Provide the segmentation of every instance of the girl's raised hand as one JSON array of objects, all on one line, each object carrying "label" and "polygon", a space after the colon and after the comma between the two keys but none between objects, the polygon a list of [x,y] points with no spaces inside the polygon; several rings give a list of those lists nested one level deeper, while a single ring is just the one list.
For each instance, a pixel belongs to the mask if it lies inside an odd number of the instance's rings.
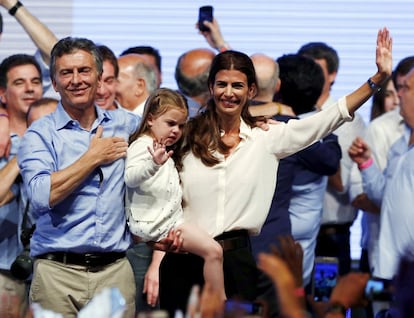
[{"label": "girl's raised hand", "polygon": [[172,155],[173,151],[171,150],[167,152],[166,147],[166,146],[163,140],[158,141],[154,139],[153,144],[153,149],[150,148],[152,147],[148,147],[148,151],[149,151],[153,159],[156,164],[161,165],[165,163]]}]

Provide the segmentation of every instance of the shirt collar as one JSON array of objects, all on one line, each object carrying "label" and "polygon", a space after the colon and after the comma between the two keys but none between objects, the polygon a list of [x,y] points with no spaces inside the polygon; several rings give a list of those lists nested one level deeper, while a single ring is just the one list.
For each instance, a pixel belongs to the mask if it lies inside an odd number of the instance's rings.
[{"label": "shirt collar", "polygon": [[248,139],[252,134],[252,128],[246,124],[242,118],[240,118],[240,131],[239,135],[241,139]]},{"label": "shirt collar", "polygon": [[[252,133],[252,129],[244,122],[242,118],[240,118],[240,128],[239,137],[244,140],[250,137]],[[220,130],[220,135],[222,136],[224,135],[224,131],[222,130]]]},{"label": "shirt collar", "polygon": [[19,135],[15,133],[11,133],[10,135],[11,143],[10,155],[12,155],[13,156],[17,154],[20,142],[21,139]]},{"label": "shirt collar", "polygon": [[[60,101],[55,112],[56,123],[56,127],[58,130],[71,126],[71,127],[75,126],[79,126],[79,125],[78,121],[71,118],[65,110],[62,105]],[[112,118],[111,114],[107,111],[102,109],[96,105],[95,106],[95,111],[97,115],[97,120],[96,118],[95,122],[92,127],[92,130],[96,128],[99,124],[106,122],[112,119]]]},{"label": "shirt collar", "polygon": [[412,148],[414,145],[409,145],[408,146],[409,142],[411,136],[412,130],[404,121],[404,127],[403,138],[406,145],[410,148]]}]

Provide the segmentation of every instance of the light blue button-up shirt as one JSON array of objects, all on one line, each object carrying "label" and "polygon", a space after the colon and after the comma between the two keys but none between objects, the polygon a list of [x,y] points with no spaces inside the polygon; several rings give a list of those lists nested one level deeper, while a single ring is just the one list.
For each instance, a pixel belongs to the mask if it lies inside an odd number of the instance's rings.
[{"label": "light blue button-up shirt", "polygon": [[403,136],[400,138],[390,147],[387,158],[387,165],[383,172],[381,173],[380,169],[374,164],[368,168],[361,170],[361,174],[363,181],[363,188],[369,198],[374,201],[376,205],[381,206],[387,184],[387,182],[395,177],[396,169],[402,156],[407,152],[409,148],[409,144],[410,130],[407,126]]},{"label": "light blue button-up shirt", "polygon": [[361,174],[363,178],[364,188],[369,198],[381,207],[380,231],[377,257],[374,261],[374,275],[386,279],[392,279],[396,272],[400,257],[406,252],[406,248],[412,246],[414,239],[414,234],[413,225],[414,219],[412,211],[414,203],[413,197],[414,185],[414,147],[409,145],[409,141],[411,130],[407,127],[402,137],[393,144],[390,149],[388,155],[387,165],[383,173],[374,165],[362,170]]},{"label": "light blue button-up shirt", "polygon": [[131,244],[130,234],[127,228],[124,210],[124,171],[125,159],[120,159],[92,171],[82,184],[61,202],[53,207],[49,206],[51,179],[52,173],[63,169],[71,165],[85,153],[89,147],[91,139],[95,134],[99,124],[103,126],[103,137],[123,137],[126,141],[137,128],[139,123],[139,117],[131,113],[120,110],[108,112],[95,107],[97,117],[90,131],[83,129],[77,121],[72,119],[65,111],[60,102],[56,111],[33,123],[28,129],[21,142],[18,155],[18,161],[36,219],[36,229],[31,240],[31,256],[57,251],[65,251],[77,253],[96,252],[116,252],[125,251]]},{"label": "light blue button-up shirt", "polygon": [[[20,185],[16,183],[12,186],[11,190],[15,196],[13,200],[0,208],[0,269],[9,270],[11,265],[17,256],[22,252],[23,248],[19,238],[20,234],[20,230],[23,213],[20,197]],[[7,164],[8,160],[12,158],[16,155],[20,139],[15,133],[11,135],[12,146],[9,159],[4,157],[0,158],[0,168]]]}]

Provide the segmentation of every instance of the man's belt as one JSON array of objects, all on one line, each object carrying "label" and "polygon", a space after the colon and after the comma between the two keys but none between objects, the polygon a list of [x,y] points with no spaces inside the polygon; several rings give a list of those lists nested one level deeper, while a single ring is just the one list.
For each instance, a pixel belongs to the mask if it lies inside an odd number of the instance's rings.
[{"label": "man's belt", "polygon": [[97,253],[87,253],[83,254],[66,252],[53,252],[49,253],[35,256],[40,259],[44,259],[59,262],[65,264],[81,265],[87,267],[100,267],[108,265],[113,263],[119,259],[125,257],[125,252],[119,252]]}]

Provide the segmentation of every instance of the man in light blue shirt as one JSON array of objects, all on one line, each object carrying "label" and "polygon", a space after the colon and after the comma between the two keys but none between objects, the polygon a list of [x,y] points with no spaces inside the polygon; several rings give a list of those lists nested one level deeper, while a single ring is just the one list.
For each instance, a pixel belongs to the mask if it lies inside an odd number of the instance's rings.
[{"label": "man in light blue shirt", "polygon": [[42,85],[40,68],[33,56],[22,54],[15,54],[4,59],[0,65],[0,94],[1,102],[6,105],[8,113],[10,125],[8,133],[12,141],[11,146],[10,157],[0,157],[0,167],[5,173],[0,180],[4,190],[0,200],[0,293],[5,296],[19,297],[22,309],[24,309],[27,298],[25,290],[25,283],[22,277],[16,277],[16,273],[12,273],[11,266],[16,258],[23,250],[23,245],[20,239],[20,235],[25,207],[27,203],[25,192],[18,177],[15,160],[20,140],[27,128],[26,115],[30,104],[42,96]]},{"label": "man in light blue shirt", "polygon": [[[406,247],[414,242],[414,238],[412,210],[414,203],[413,197],[414,185],[414,154],[412,142],[410,142],[411,128],[407,128],[404,134],[390,149],[388,163],[385,172],[385,188],[382,198],[373,196],[381,192],[374,188],[370,194],[374,200],[380,202],[378,199],[382,200],[380,223],[380,229],[377,258],[374,264],[374,275],[381,278],[392,279],[397,270],[398,264],[401,257],[405,252]],[[372,188],[381,184],[374,185],[373,181],[379,179],[373,178],[372,172],[369,167],[366,172],[363,172],[363,178],[372,180],[370,186]]]},{"label": "man in light blue shirt", "polygon": [[[337,135],[331,134],[318,142],[297,153],[292,187],[292,195],[289,207],[289,214],[292,226],[292,234],[295,241],[299,242],[303,250],[303,286],[307,286],[310,282],[314,264],[316,241],[322,216],[323,200],[327,185],[329,175],[335,174],[338,170],[342,154]],[[280,90],[275,95],[275,100],[283,104],[290,106],[299,118],[305,118],[316,112],[315,106],[324,86],[324,75],[322,69],[313,59],[297,54],[282,55],[277,60],[279,65],[281,85]]]},{"label": "man in light blue shirt", "polygon": [[374,264],[374,275],[386,279],[392,279],[396,272],[400,257],[405,253],[406,249],[414,240],[414,233],[412,225],[414,221],[412,210],[414,203],[413,197],[414,183],[414,154],[413,147],[414,135],[413,131],[414,125],[414,68],[402,80],[401,87],[397,87],[400,99],[401,113],[406,124],[404,135],[392,145],[388,153],[387,165],[383,174],[373,162],[370,150],[364,141],[360,139],[355,140],[349,152],[353,160],[357,162],[362,176],[364,189],[370,199],[381,207],[381,213],[379,243],[377,259]]},{"label": "man in light blue shirt", "polygon": [[[412,197],[413,186],[412,179],[414,175],[411,167],[414,161],[414,154],[412,147],[409,143],[411,129],[407,127],[402,137],[393,144],[390,149],[388,155],[387,166],[382,174],[380,170],[375,164],[369,164],[371,159],[366,160],[359,166],[363,180],[363,185],[368,197],[380,207],[381,205],[379,249],[377,257],[373,265],[374,275],[383,278],[392,279],[395,273],[399,259],[408,243],[414,239],[414,232],[410,230],[406,231],[405,226],[411,227],[414,220],[411,220],[410,214],[414,201],[410,200]],[[357,140],[353,145],[362,141],[363,148],[367,147],[363,141]],[[370,156],[370,150],[366,151]]]},{"label": "man in light blue shirt", "polygon": [[124,160],[128,144],[127,140],[139,124],[138,116],[122,110],[104,111],[94,104],[97,88],[101,85],[102,67],[102,58],[93,42],[86,39],[68,37],[59,41],[52,50],[50,69],[53,87],[62,96],[55,112],[33,123],[24,136],[19,149],[18,161],[37,220],[37,226],[31,241],[31,255],[36,258],[30,297],[31,301],[40,303],[42,307],[62,314],[66,317],[76,317],[77,313],[97,293],[106,287],[118,287],[126,302],[125,317],[135,317],[135,285],[131,267],[124,254],[131,243],[130,234],[126,225],[124,209]]}]

